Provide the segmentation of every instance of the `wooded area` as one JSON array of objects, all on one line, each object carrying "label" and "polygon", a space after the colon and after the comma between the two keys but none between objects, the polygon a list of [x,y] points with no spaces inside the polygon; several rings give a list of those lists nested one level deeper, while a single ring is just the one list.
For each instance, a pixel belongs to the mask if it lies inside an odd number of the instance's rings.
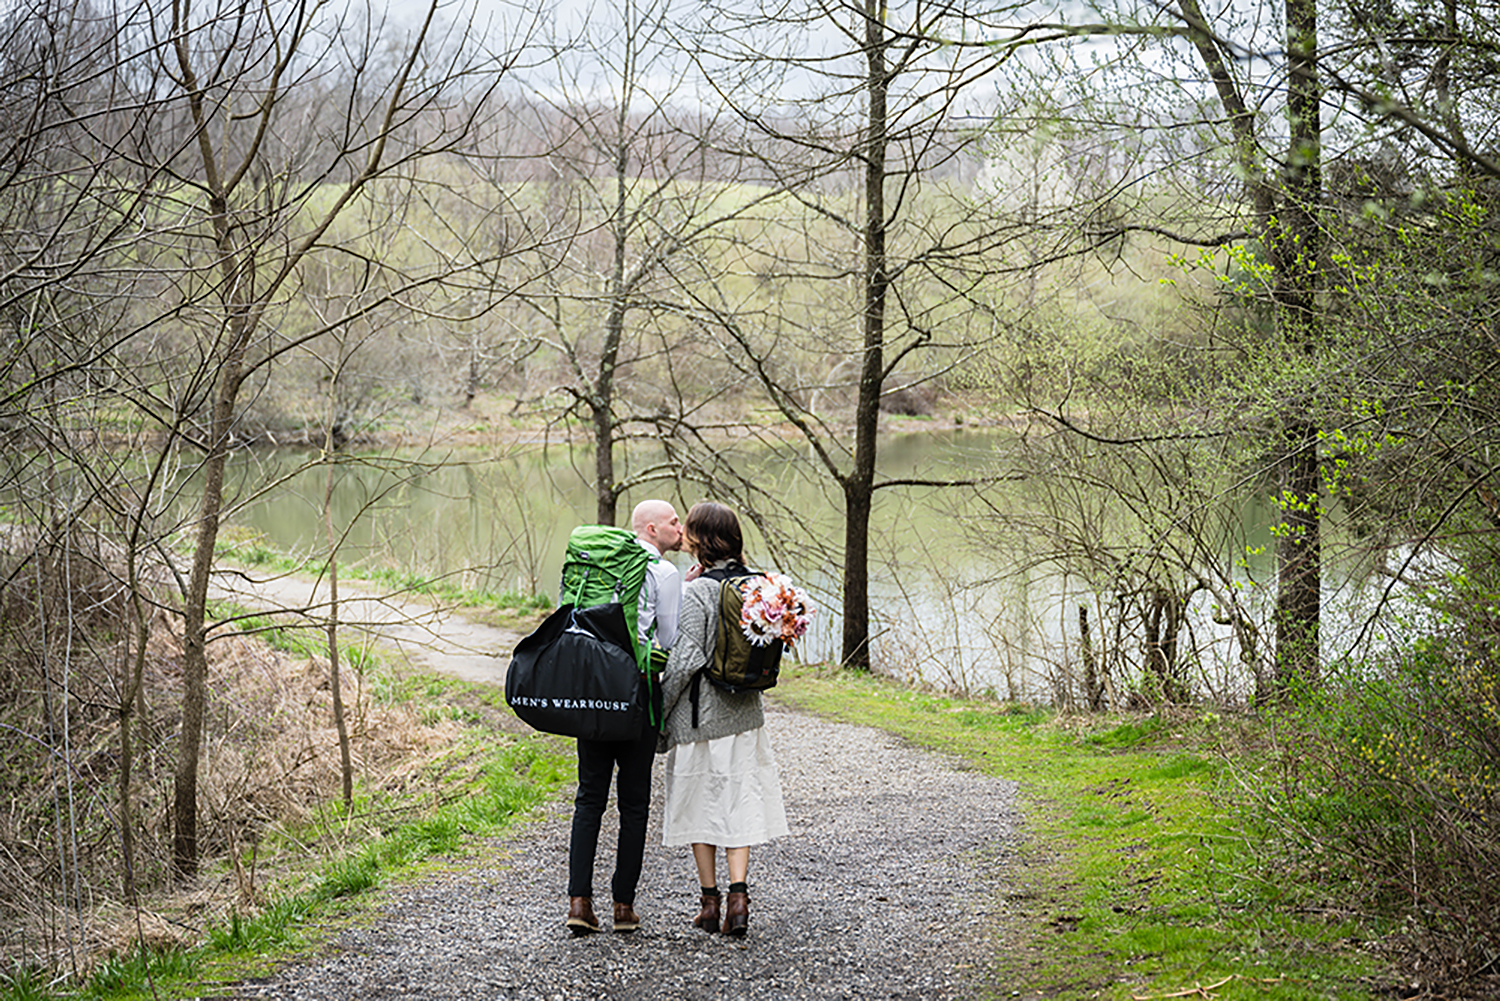
[{"label": "wooded area", "polygon": [[[807,472],[841,498],[842,539],[821,540],[841,566],[842,664],[871,668],[871,509],[877,494],[920,486],[985,491],[986,480],[1026,476],[1050,499],[1041,510],[965,526],[981,538],[1016,531],[1042,543],[1036,558],[1086,578],[1112,600],[1094,634],[1142,651],[1140,676],[1115,679],[1145,703],[1194,699],[1180,636],[1187,606],[1207,594],[1246,663],[1250,704],[1279,706],[1398,664],[1417,641],[1472,707],[1464,760],[1498,759],[1494,660],[1500,507],[1495,486],[1500,245],[1500,35],[1491,5],[1464,0],[1369,7],[1347,0],[1137,7],[1100,1],[1062,11],[954,0],[758,3],[631,0],[586,20],[522,6],[466,23],[435,3],[411,23],[374,11],[283,2],[108,6],[89,0],[20,0],[0,17],[0,424],[4,438],[1,669],[10,774],[77,753],[58,744],[65,712],[92,718],[116,765],[112,820],[124,897],[136,894],[142,748],[135,743],[153,629],[183,637],[171,804],[173,878],[191,879],[201,859],[197,786],[209,692],[206,645],[235,629],[209,602],[231,448],[298,441],[316,464],[348,461],[345,446],[428,405],[462,410],[483,394],[511,400],[517,421],[589,442],[599,522],[615,523],[621,497],[644,484],[687,485],[737,503],[775,546],[807,542],[807,513],[787,509],[724,458],[723,442],[763,436],[801,441]],[[878,474],[881,415],[957,395],[1020,432],[1007,467],[962,483]],[[1270,619],[1245,595],[1225,520],[1232,490],[1268,496],[1279,511]],[[1330,522],[1381,595],[1354,645],[1335,650],[1321,631]],[[1500,817],[1481,767],[1457,817]],[[1079,683],[1089,708],[1117,708],[1092,676]],[[1111,535],[1084,493],[1133,527]],[[1492,836],[1464,865],[1495,857]]]}]

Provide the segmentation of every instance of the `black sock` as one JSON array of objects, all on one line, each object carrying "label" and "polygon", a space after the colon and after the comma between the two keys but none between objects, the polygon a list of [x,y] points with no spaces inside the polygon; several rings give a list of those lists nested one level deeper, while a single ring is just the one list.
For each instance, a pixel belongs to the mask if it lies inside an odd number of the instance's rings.
[{"label": "black sock", "polygon": [[747,882],[732,882],[729,887],[729,892],[747,894],[748,892],[748,886]]},{"label": "black sock", "polygon": [[703,896],[716,897],[720,896],[720,892],[716,886],[710,887],[699,887]]}]

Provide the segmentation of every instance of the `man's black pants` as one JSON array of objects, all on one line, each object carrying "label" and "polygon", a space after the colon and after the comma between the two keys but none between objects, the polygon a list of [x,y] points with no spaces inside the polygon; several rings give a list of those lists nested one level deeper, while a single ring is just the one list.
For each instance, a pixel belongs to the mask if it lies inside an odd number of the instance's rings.
[{"label": "man's black pants", "polygon": [[618,766],[616,789],[620,818],[615,869],[612,880],[612,894],[614,902],[633,904],[641,871],[651,799],[652,768],[657,740],[656,730],[649,728],[635,741],[607,741],[577,740],[578,784],[570,843],[568,896],[592,897],[595,854],[603,814],[607,804],[612,776]]}]

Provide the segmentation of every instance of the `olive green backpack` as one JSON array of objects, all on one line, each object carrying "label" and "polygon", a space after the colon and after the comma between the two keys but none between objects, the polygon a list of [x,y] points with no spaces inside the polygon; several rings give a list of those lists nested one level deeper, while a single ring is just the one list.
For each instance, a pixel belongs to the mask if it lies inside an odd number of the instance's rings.
[{"label": "olive green backpack", "polygon": [[721,691],[736,693],[768,690],[777,684],[784,644],[778,639],[765,646],[752,643],[741,628],[741,613],[743,605],[743,587],[747,582],[763,575],[742,565],[731,566],[707,571],[702,576],[720,582],[718,623],[713,654],[708,664],[693,675],[689,694],[694,728],[699,725],[700,684],[703,677]]}]

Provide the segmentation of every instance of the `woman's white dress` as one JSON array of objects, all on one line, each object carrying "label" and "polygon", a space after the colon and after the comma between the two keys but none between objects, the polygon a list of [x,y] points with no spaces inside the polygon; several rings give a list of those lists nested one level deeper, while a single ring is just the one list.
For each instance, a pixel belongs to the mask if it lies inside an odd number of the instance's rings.
[{"label": "woman's white dress", "polygon": [[780,782],[771,740],[764,726],[752,730],[715,739],[676,745],[668,750],[665,774],[665,806],[663,820],[663,843],[669,846],[703,843],[731,848],[763,843],[788,833]]}]

